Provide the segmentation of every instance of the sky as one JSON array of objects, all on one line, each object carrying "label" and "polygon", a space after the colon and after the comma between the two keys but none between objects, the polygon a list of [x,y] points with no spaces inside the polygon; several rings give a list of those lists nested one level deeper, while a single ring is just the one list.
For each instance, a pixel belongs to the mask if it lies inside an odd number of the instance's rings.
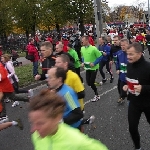
[{"label": "sky", "polygon": [[[136,0],[106,0],[108,1],[108,5],[111,7],[114,7],[118,5],[133,5],[134,4],[135,5]],[[142,2],[146,2],[149,0],[138,0],[136,1]]]}]

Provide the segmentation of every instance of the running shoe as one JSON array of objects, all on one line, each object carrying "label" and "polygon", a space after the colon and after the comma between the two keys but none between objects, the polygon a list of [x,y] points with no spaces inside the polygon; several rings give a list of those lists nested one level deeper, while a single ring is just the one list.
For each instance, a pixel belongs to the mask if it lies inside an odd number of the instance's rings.
[{"label": "running shoe", "polygon": [[100,100],[100,96],[99,95],[95,95],[93,99],[91,99],[92,102],[96,102],[96,101]]},{"label": "running shoe", "polygon": [[100,82],[95,82],[94,84],[97,86],[100,86],[104,83]]},{"label": "running shoe", "polygon": [[110,83],[113,83],[114,78],[112,76],[110,79]]},{"label": "running shoe", "polygon": [[93,114],[89,119],[89,124],[90,124],[94,123],[95,119],[95,116]]},{"label": "running shoe", "polygon": [[119,98],[117,102],[118,103],[122,104],[122,103],[126,102],[123,100],[125,99]]},{"label": "running shoe", "polygon": [[121,98],[119,98],[117,102],[118,103],[122,102],[121,101]]},{"label": "running shoe", "polygon": [[34,93],[33,94],[33,89],[29,89],[31,90],[28,90],[28,96],[29,98],[33,97]]},{"label": "running shoe", "polygon": [[4,116],[0,118],[0,124],[4,123],[9,121],[9,120],[8,116]]},{"label": "running shoe", "polygon": [[15,107],[19,105],[19,103],[20,102],[16,101],[14,103],[13,101],[12,107]]},{"label": "running shoe", "polygon": [[108,80],[106,78],[101,80],[103,81],[102,82],[104,83]]},{"label": "running shoe", "polygon": [[3,100],[5,101],[3,102],[8,103],[12,101],[8,98],[7,98]]},{"label": "running shoe", "polygon": [[87,124],[92,124],[95,120],[95,116],[93,115],[91,116],[87,119],[83,119],[82,121],[82,125]]}]

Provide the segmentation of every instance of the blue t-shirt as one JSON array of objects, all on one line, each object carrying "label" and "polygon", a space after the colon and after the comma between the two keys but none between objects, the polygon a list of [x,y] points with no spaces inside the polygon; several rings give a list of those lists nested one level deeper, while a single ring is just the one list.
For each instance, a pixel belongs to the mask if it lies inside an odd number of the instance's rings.
[{"label": "blue t-shirt", "polygon": [[[80,108],[80,106],[77,95],[72,88],[65,84],[64,84],[60,90],[58,92],[59,95],[63,97],[66,102],[66,106],[65,111],[63,115],[63,118],[67,118],[69,116],[70,112],[77,108]],[[75,123],[71,125],[71,126],[76,128],[80,126],[81,122],[80,120]]]}]

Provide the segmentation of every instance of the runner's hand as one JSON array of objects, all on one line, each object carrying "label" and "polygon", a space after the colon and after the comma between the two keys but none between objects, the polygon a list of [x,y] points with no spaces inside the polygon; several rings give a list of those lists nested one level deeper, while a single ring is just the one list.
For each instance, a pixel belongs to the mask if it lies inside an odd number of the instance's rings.
[{"label": "runner's hand", "polygon": [[94,63],[90,63],[90,66],[93,67],[94,67]]},{"label": "runner's hand", "polygon": [[84,63],[83,64],[82,62],[81,67],[84,67]]},{"label": "runner's hand", "polygon": [[116,72],[119,76],[120,71],[121,70],[117,70]]},{"label": "runner's hand", "polygon": [[111,66],[113,63],[113,61],[108,62],[110,63]]},{"label": "runner's hand", "polygon": [[39,80],[41,77],[41,75],[36,75],[35,78],[35,80]]},{"label": "runner's hand", "polygon": [[104,51],[103,54],[105,57],[107,55]]},{"label": "runner's hand", "polygon": [[142,87],[141,85],[134,85],[134,88],[135,92],[141,93]]},{"label": "runner's hand", "polygon": [[128,88],[128,85],[124,85],[123,88],[123,90],[127,92]]}]

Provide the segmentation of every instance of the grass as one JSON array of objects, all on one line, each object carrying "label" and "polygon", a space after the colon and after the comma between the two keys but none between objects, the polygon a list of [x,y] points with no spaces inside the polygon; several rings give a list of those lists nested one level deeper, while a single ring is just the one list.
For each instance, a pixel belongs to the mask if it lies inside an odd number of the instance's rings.
[{"label": "grass", "polygon": [[[25,57],[26,56],[26,52],[24,52],[21,50],[16,51],[18,52],[19,57]],[[4,51],[3,50],[3,54],[9,54],[9,55],[11,54],[6,51],[8,50]]]},{"label": "grass", "polygon": [[19,54],[19,57],[25,57],[26,56],[26,52],[17,53]]},{"label": "grass", "polygon": [[[33,66],[32,64],[27,64],[29,65],[18,66],[20,67],[15,67],[15,71],[17,76],[18,76],[19,80],[19,87],[22,87],[27,86],[35,82],[34,78],[32,74],[32,70]],[[39,67],[39,73],[41,73],[41,69]]]}]

